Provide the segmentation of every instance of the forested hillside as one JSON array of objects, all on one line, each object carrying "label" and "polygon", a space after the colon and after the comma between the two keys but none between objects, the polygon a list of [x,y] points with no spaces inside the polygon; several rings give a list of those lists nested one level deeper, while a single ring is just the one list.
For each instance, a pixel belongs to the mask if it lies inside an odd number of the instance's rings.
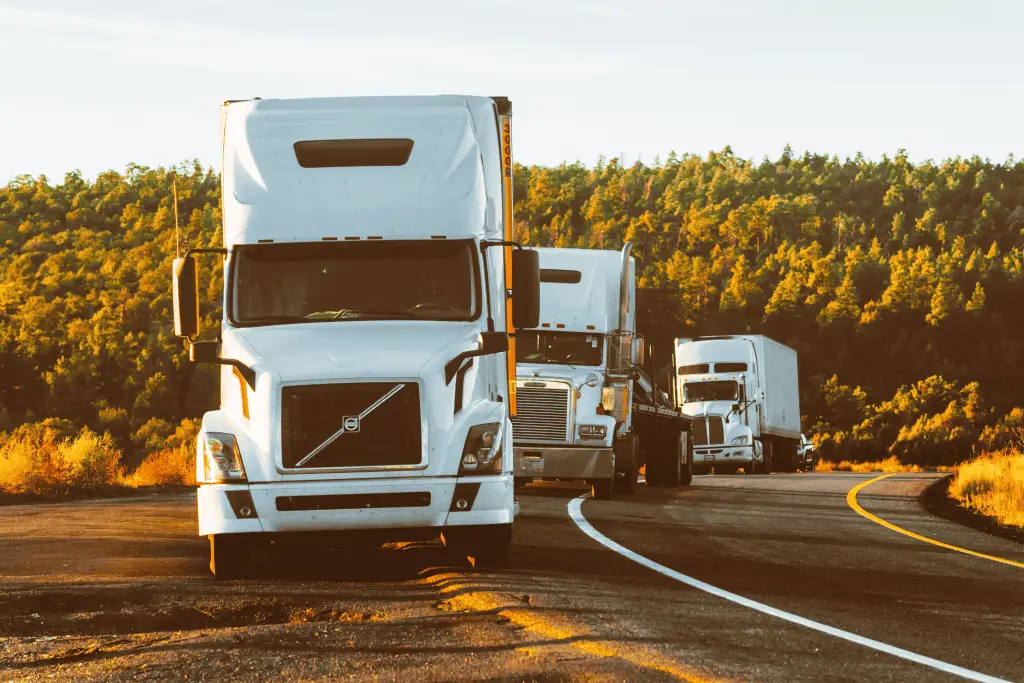
[{"label": "forested hillside", "polygon": [[[935,464],[967,456],[978,441],[998,445],[1024,424],[1024,347],[1024,162],[996,164],[976,158],[913,164],[902,154],[876,161],[804,155],[754,163],[725,151],[704,157],[688,156],[624,168],[614,161],[593,167],[516,167],[516,235],[534,245],[620,248],[624,240],[633,240],[643,287],[669,289],[684,333],[764,332],[799,350],[804,424],[828,457],[877,458],[893,453],[906,461]],[[91,182],[71,173],[60,184],[23,176],[0,190],[0,431],[46,420],[68,433],[84,426],[110,433],[134,458],[173,433],[183,418],[198,416],[216,402],[216,372],[187,364],[170,330],[170,262],[175,251],[170,171],[130,166],[124,174],[108,172]],[[181,228],[192,245],[210,246],[221,241],[217,174],[196,164],[177,168]],[[205,306],[211,325],[218,316],[219,273],[212,260],[204,264]]]}]

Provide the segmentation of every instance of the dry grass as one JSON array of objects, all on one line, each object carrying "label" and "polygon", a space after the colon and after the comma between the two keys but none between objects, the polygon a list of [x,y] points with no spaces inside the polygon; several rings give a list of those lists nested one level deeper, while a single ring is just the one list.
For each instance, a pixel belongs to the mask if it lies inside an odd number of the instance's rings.
[{"label": "dry grass", "polygon": [[124,478],[124,484],[131,487],[149,486],[184,485],[196,484],[195,455],[193,449],[185,445],[180,445],[173,448],[165,448],[148,455],[134,472]]},{"label": "dry grass", "polygon": [[16,494],[38,494],[70,489],[93,489],[119,485],[124,473],[120,463],[121,453],[109,434],[98,435],[85,429],[77,437],[60,439],[55,430],[41,427],[17,430],[9,435],[0,435],[0,491]]},{"label": "dry grass", "polygon": [[[916,464],[903,464],[895,455],[883,460],[864,462],[841,461],[837,463],[823,460],[818,462],[815,467],[815,472],[834,472],[839,471],[857,473],[888,473],[921,472],[927,470]],[[939,467],[926,469],[930,471],[950,471],[952,468]]]},{"label": "dry grass", "polygon": [[957,466],[949,490],[949,495],[963,506],[992,518],[1004,525],[1024,528],[1024,453],[1018,448],[1008,448],[1003,450],[984,454]]}]

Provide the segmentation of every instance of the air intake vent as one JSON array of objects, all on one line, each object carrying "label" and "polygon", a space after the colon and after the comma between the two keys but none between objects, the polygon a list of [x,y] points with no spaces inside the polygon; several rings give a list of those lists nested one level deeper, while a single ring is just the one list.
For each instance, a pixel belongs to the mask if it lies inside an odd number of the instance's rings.
[{"label": "air intake vent", "polygon": [[693,441],[695,446],[704,446],[708,444],[707,424],[705,419],[698,418],[694,421],[693,430]]},{"label": "air intake vent", "polygon": [[708,422],[708,443],[715,445],[724,443],[724,428],[722,416],[710,416],[707,418]]},{"label": "air intake vent", "polygon": [[565,443],[569,441],[569,389],[567,385],[547,382],[547,387],[539,388],[520,385],[517,388],[517,415],[513,420],[513,435],[517,444],[542,442]]}]

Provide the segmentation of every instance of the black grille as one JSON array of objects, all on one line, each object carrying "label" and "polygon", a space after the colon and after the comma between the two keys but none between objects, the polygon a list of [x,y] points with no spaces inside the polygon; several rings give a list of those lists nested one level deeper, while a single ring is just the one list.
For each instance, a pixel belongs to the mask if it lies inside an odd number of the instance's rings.
[{"label": "black grille", "polygon": [[695,445],[699,446],[708,445],[707,430],[706,420],[699,418],[694,422],[693,431],[693,441]]},{"label": "black grille", "polygon": [[[422,455],[419,395],[417,383],[379,382],[296,386],[282,388],[282,461],[285,468],[318,468],[369,467],[420,464]],[[336,435],[335,439],[310,458],[309,454]],[[369,409],[386,397],[376,408]]]},{"label": "black grille", "polygon": [[713,444],[720,444],[724,443],[724,430],[723,419],[719,416],[709,416],[708,419],[709,439],[708,443]]}]

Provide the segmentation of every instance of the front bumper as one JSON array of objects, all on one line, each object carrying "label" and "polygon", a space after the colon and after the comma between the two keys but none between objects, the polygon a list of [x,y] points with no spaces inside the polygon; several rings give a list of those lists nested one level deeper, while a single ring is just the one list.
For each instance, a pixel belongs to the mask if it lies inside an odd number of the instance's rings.
[{"label": "front bumper", "polygon": [[603,479],[613,478],[615,471],[614,449],[603,447],[577,447],[525,446],[514,448],[514,473],[516,477],[529,478]]},{"label": "front bumper", "polygon": [[[252,484],[208,484],[199,486],[197,494],[199,534],[365,530],[372,529],[418,529],[457,526],[512,524],[514,515],[513,476],[506,474],[463,477],[408,477],[371,480],[280,482]],[[226,494],[232,491],[249,491],[256,515],[242,520],[234,511]],[[460,498],[465,497],[466,484],[477,491],[471,505],[459,511],[453,504],[457,483],[460,487]],[[367,503],[363,508],[353,508],[348,500],[405,500],[396,507]],[[324,509],[333,505],[346,505],[348,509]],[[322,509],[288,509],[316,506]]]},{"label": "front bumper", "polygon": [[717,445],[713,446],[694,446],[694,465],[740,465],[749,464],[754,461],[753,449],[750,445],[742,446],[732,446]]}]

